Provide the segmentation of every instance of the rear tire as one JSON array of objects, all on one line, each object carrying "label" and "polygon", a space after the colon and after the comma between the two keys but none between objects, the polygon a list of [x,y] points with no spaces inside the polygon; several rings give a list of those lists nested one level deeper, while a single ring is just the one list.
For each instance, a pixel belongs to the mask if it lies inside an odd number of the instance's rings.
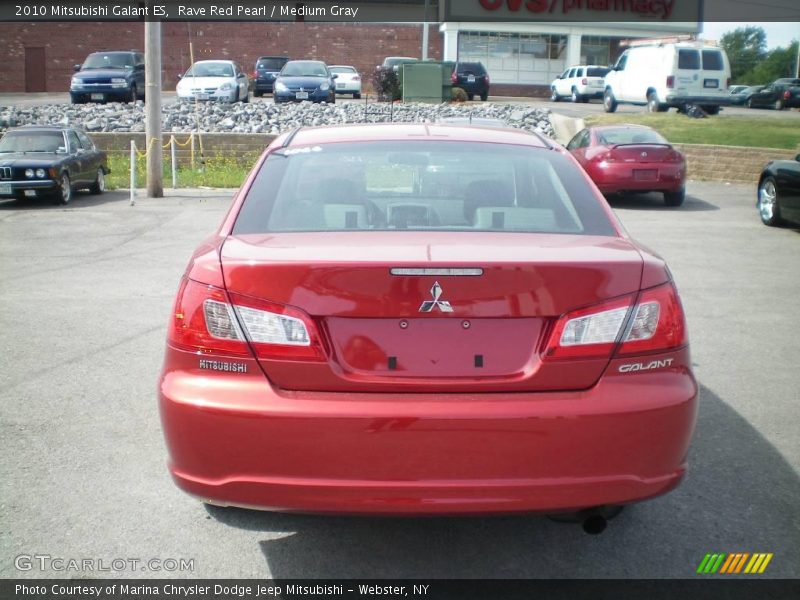
[{"label": "rear tire", "polygon": [[773,176],[768,176],[759,184],[757,206],[762,221],[765,225],[775,227],[783,224],[783,220],[781,217],[776,182]]},{"label": "rear tire", "polygon": [[129,99],[126,101],[129,103],[134,103],[136,102],[138,98],[137,89],[135,84],[132,84],[131,86]]},{"label": "rear tire", "polygon": [[551,93],[550,100],[553,102],[557,102],[561,99],[557,92],[554,86],[552,89],[551,87]]},{"label": "rear tire", "polygon": [[647,103],[646,107],[648,112],[654,113],[665,112],[669,107],[659,102],[657,94],[653,92],[647,96]]},{"label": "rear tire", "polygon": [[102,167],[97,170],[96,178],[94,182],[89,189],[91,194],[97,195],[102,194],[105,190],[105,182],[104,177],[105,173]]},{"label": "rear tire", "polygon": [[487,101],[488,97],[488,92],[485,92],[480,95],[481,102],[482,101]]},{"label": "rear tire", "polygon": [[361,99],[361,93],[354,93],[353,96],[354,99]]},{"label": "rear tire", "polygon": [[678,192],[664,192],[664,201],[666,206],[673,207],[677,207],[682,205],[685,199],[685,189],[681,188]]},{"label": "rear tire", "polygon": [[606,113],[612,113],[616,112],[618,105],[613,93],[609,87],[605,91],[603,99],[603,103],[604,109]]},{"label": "rear tire", "polygon": [[573,103],[577,103],[581,101],[581,95],[576,91],[578,90],[574,87],[573,86],[571,96],[571,100]]},{"label": "rear tire", "polygon": [[469,92],[467,96],[469,101],[473,101],[474,99],[474,94]]},{"label": "rear tire", "polygon": [[779,111],[784,109],[784,105],[783,100],[780,99],[776,100],[773,106],[775,110]]}]

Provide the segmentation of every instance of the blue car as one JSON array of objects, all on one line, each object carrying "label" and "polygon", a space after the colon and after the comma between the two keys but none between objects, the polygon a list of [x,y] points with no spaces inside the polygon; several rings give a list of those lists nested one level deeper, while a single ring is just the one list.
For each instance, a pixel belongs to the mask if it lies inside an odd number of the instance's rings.
[{"label": "blue car", "polygon": [[81,65],[75,65],[76,74],[72,77],[70,89],[71,102],[75,104],[112,101],[133,102],[145,98],[145,80],[144,55],[137,51],[111,51],[91,53]]},{"label": "blue car", "polygon": [[321,61],[304,60],[288,61],[280,72],[274,84],[273,97],[275,103],[301,101],[322,102],[335,103],[335,87],[334,80],[337,76],[331,73],[325,63]]}]

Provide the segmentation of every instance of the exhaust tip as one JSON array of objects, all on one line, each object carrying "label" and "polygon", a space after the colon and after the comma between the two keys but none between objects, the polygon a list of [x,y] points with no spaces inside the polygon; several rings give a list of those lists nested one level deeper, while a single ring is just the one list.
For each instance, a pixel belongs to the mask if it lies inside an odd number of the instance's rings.
[{"label": "exhaust tip", "polygon": [[606,529],[607,525],[607,519],[603,516],[599,514],[592,514],[583,520],[582,525],[584,532],[590,535],[598,535]]}]

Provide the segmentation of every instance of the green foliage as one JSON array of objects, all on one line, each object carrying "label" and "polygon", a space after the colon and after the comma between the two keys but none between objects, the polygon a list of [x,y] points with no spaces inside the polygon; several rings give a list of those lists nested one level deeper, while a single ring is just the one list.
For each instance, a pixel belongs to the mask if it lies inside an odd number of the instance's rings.
[{"label": "green foliage", "polygon": [[452,87],[451,98],[453,102],[465,102],[468,100],[468,96],[467,92],[463,89],[459,87]]},{"label": "green foliage", "polygon": [[763,60],[748,71],[742,76],[742,80],[753,85],[762,84],[768,84],[777,79],[794,76],[795,72],[797,56],[797,46],[798,42],[794,42],[787,47],[776,48],[769,52]]},{"label": "green foliage", "polygon": [[396,71],[391,67],[385,67],[381,66],[376,69],[372,77],[372,82],[373,88],[378,96],[379,101],[387,101],[400,100],[402,96],[402,86],[401,79]]},{"label": "green foliage", "polygon": [[720,39],[720,44],[725,50],[731,66],[731,74],[733,83],[743,83],[754,84],[759,82],[752,82],[744,80],[743,75],[758,65],[767,54],[766,33],[761,27],[749,26],[738,28],[730,32],[726,32]]},{"label": "green foliage", "polygon": [[[198,158],[194,168],[189,164],[179,164],[177,179],[177,187],[192,187],[237,188],[241,185],[258,158],[257,152],[239,158],[222,156],[207,157],[202,165]],[[119,154],[109,154],[109,166],[112,172],[106,178],[107,189],[129,188],[130,182],[130,161],[128,156]],[[146,179],[146,159],[140,155],[137,159],[137,187],[144,187]],[[163,179],[165,188],[171,187],[171,176],[169,157],[165,156]]]}]

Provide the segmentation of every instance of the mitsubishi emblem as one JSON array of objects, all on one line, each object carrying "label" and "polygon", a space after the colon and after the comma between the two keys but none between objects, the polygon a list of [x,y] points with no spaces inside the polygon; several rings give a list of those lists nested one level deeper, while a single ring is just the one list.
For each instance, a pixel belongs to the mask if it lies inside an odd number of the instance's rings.
[{"label": "mitsubishi emblem", "polygon": [[437,280],[433,285],[430,291],[433,300],[427,300],[422,303],[418,311],[426,313],[433,311],[434,307],[438,307],[441,312],[448,313],[454,312],[450,302],[444,300],[440,300],[442,293],[442,289]]},{"label": "mitsubishi emblem", "polygon": [[647,153],[648,152],[641,152],[641,157],[644,158],[648,156]]}]

